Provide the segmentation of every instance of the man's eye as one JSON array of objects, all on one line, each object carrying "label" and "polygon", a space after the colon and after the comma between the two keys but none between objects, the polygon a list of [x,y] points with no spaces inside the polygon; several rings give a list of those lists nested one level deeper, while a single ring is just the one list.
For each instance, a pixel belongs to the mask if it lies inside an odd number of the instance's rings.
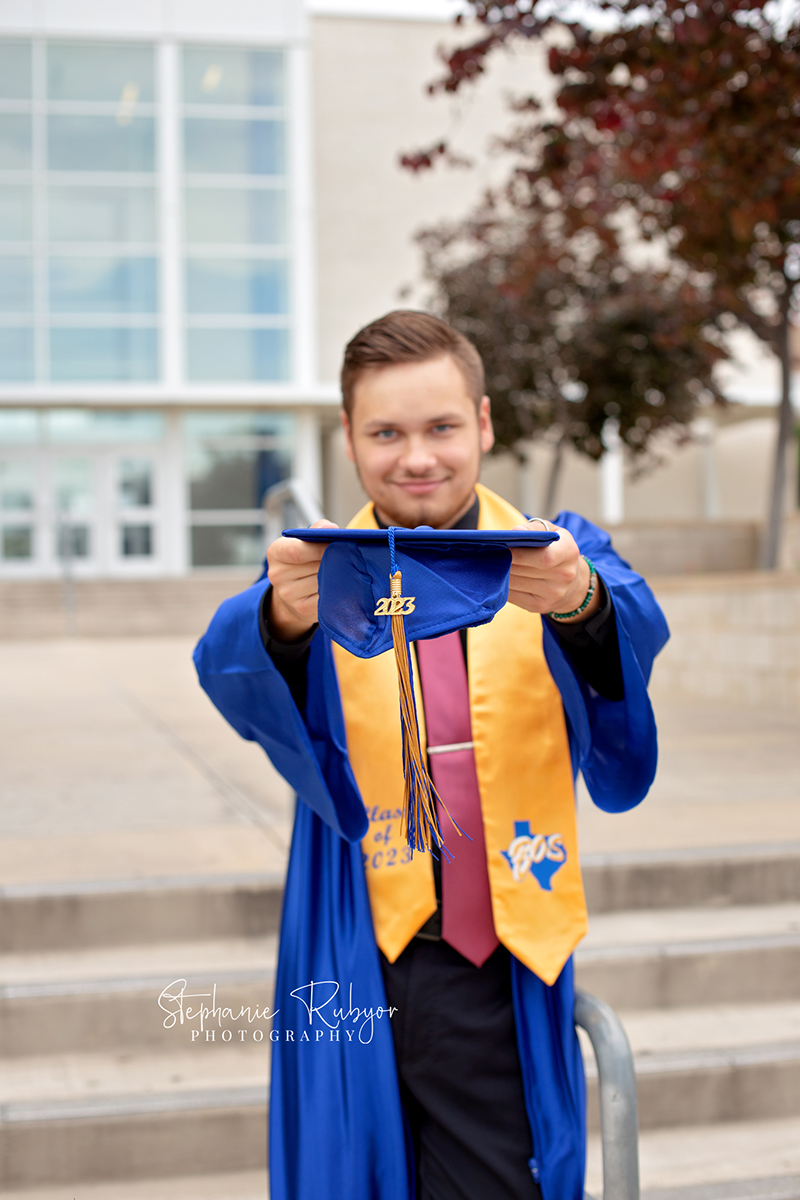
[{"label": "man's eye", "polygon": [[391,429],[384,429],[376,432],[375,436],[378,440],[382,440],[386,441],[390,440],[396,436],[396,431]]},{"label": "man's eye", "polygon": [[445,433],[449,432],[453,429],[453,425],[448,423],[437,425],[433,427],[434,433]]}]

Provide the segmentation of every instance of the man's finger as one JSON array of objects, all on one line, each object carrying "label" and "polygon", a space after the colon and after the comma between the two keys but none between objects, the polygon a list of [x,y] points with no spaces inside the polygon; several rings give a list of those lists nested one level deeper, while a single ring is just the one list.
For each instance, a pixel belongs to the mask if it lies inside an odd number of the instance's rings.
[{"label": "man's finger", "polygon": [[276,539],[269,548],[268,555],[276,561],[299,565],[305,563],[318,562],[324,553],[327,544],[312,542],[306,542],[300,539],[283,537]]}]

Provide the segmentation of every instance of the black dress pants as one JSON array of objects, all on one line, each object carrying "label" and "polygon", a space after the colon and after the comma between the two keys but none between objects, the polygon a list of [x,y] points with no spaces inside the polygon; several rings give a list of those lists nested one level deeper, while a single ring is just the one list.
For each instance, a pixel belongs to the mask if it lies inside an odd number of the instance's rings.
[{"label": "black dress pants", "polygon": [[414,938],[393,965],[381,956],[388,1003],[397,1008],[392,1024],[402,1097],[414,1145],[417,1174],[417,1200],[542,1200],[528,1163],[534,1152],[525,1108],[512,1001],[509,952],[501,947],[478,969],[445,942]]}]

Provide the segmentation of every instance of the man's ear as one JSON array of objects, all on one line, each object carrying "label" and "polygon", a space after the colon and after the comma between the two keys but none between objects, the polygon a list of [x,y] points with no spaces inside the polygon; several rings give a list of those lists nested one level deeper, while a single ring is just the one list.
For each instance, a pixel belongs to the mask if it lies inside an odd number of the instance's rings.
[{"label": "man's ear", "polygon": [[340,411],[340,416],[345,438],[345,451],[348,458],[351,462],[355,463],[355,456],[353,448],[351,424],[347,413],[343,407]]},{"label": "man's ear", "polygon": [[478,417],[481,452],[484,454],[488,453],[494,445],[495,439],[491,416],[491,403],[489,397],[484,395],[480,402],[478,410]]}]

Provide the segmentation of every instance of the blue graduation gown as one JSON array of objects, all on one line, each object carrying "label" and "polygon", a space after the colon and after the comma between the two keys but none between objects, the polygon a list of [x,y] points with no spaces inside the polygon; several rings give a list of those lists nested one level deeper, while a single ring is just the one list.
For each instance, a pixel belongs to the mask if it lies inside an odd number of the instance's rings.
[{"label": "blue graduation gown", "polygon": [[[330,642],[320,630],[311,642],[306,713],[302,716],[265,649],[259,632],[258,607],[268,582],[266,578],[223,603],[193,655],[201,684],[223,715],[244,738],[258,742],[299,796],[283,908],[275,1003],[279,1040],[273,1045],[270,1120],[271,1200],[412,1200],[414,1171],[399,1092],[390,1021],[374,1013],[386,1003],[360,847],[369,824],[347,756],[344,723]],[[577,675],[547,622],[543,623],[546,659],[563,698],[574,772],[581,770],[595,804],[609,812],[629,810],[644,798],[654,778],[657,757],[656,728],[646,688],[653,660],[668,638],[667,624],[646,583],[613,551],[608,534],[576,514],[564,512],[557,518],[595,565],[613,599],[626,699],[614,702],[601,697]],[[585,1089],[581,1057],[573,1022],[572,959],[551,988],[512,958],[512,986],[526,1103],[536,1157],[533,1167],[545,1200],[582,1200],[585,1150]],[[310,1013],[308,983],[317,984]],[[325,1005],[336,984],[341,987],[336,999]],[[372,1021],[359,1010],[374,1010]]]}]

